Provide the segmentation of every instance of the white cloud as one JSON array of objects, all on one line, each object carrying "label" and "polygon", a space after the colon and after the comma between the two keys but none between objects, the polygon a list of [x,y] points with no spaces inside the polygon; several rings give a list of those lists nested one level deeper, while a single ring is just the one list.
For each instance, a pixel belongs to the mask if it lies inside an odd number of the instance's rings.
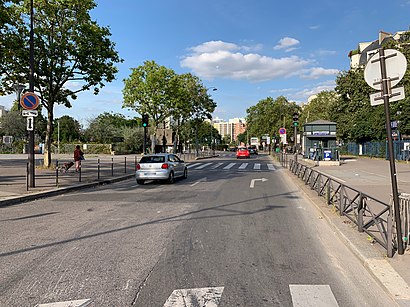
[{"label": "white cloud", "polygon": [[317,79],[324,76],[334,76],[338,74],[339,72],[339,70],[335,69],[327,69],[320,67],[314,67],[306,70],[304,74],[300,77],[306,79]]},{"label": "white cloud", "polygon": [[318,25],[313,25],[309,27],[309,29],[313,30],[317,30],[321,27]]},{"label": "white cloud", "polygon": [[296,46],[300,44],[300,43],[298,40],[290,37],[285,37],[281,39],[280,39],[278,43],[273,49],[276,50],[280,50],[285,49],[286,52],[289,52],[296,49],[295,45]]},{"label": "white cloud", "polygon": [[330,80],[325,82],[317,84],[318,85],[311,87],[313,88],[306,88],[295,93],[292,97],[292,99],[306,102],[308,97],[313,96],[311,95],[317,94],[323,91],[329,91],[334,90],[336,85],[334,81],[330,81]]},{"label": "white cloud", "polygon": [[313,62],[295,56],[276,58],[265,56],[255,53],[243,53],[239,50],[246,50],[245,46],[240,46],[231,43],[217,42],[214,41],[205,43],[189,49],[194,52],[181,60],[181,66],[189,68],[202,78],[211,79],[218,77],[232,79],[243,79],[253,81],[263,81],[283,77],[287,77],[297,75],[299,71],[307,68]]}]

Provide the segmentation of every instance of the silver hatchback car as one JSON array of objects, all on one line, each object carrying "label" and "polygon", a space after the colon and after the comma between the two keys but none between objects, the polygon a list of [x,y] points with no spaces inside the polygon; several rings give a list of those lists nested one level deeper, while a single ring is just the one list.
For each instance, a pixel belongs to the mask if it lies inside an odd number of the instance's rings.
[{"label": "silver hatchback car", "polygon": [[180,177],[187,178],[187,174],[188,174],[186,165],[184,161],[180,159],[177,155],[173,154],[163,153],[158,154],[152,154],[143,156],[139,162],[136,167],[136,180],[138,184],[144,184],[145,180],[166,180],[170,183],[173,183],[176,177]]}]

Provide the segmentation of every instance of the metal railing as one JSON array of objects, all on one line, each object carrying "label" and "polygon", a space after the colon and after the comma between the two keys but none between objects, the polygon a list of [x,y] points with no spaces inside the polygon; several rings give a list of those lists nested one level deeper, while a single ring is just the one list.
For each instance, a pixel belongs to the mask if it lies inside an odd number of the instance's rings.
[{"label": "metal railing", "polygon": [[369,239],[376,242],[386,249],[388,257],[392,257],[397,247],[397,241],[394,234],[393,219],[393,211],[390,205],[371,196],[346,185],[336,180],[325,175],[309,166],[294,160],[288,159],[287,155],[280,154],[278,158],[283,167],[289,167],[289,170],[300,179],[320,196],[324,198],[327,205],[333,207],[341,216],[345,216],[356,225],[359,232],[364,232],[369,235]]}]

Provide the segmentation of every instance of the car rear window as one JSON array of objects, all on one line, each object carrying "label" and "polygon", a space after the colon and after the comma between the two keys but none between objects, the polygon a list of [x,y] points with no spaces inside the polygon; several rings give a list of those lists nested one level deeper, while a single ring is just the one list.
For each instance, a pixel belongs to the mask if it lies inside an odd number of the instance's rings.
[{"label": "car rear window", "polygon": [[165,162],[165,157],[163,156],[145,156],[141,158],[140,163],[161,163]]},{"label": "car rear window", "polygon": [[248,149],[244,148],[240,148],[237,150],[242,151],[246,151]]}]

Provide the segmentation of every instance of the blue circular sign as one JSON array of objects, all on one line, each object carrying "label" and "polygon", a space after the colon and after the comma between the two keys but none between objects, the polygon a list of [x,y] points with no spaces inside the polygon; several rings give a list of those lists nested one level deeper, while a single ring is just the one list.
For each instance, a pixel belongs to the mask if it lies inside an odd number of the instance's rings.
[{"label": "blue circular sign", "polygon": [[29,92],[23,95],[20,101],[21,106],[25,109],[28,110],[33,110],[37,108],[39,104],[39,100],[38,96],[35,93]]},{"label": "blue circular sign", "polygon": [[282,135],[286,134],[286,129],[282,127],[282,128],[279,129],[279,134]]}]

